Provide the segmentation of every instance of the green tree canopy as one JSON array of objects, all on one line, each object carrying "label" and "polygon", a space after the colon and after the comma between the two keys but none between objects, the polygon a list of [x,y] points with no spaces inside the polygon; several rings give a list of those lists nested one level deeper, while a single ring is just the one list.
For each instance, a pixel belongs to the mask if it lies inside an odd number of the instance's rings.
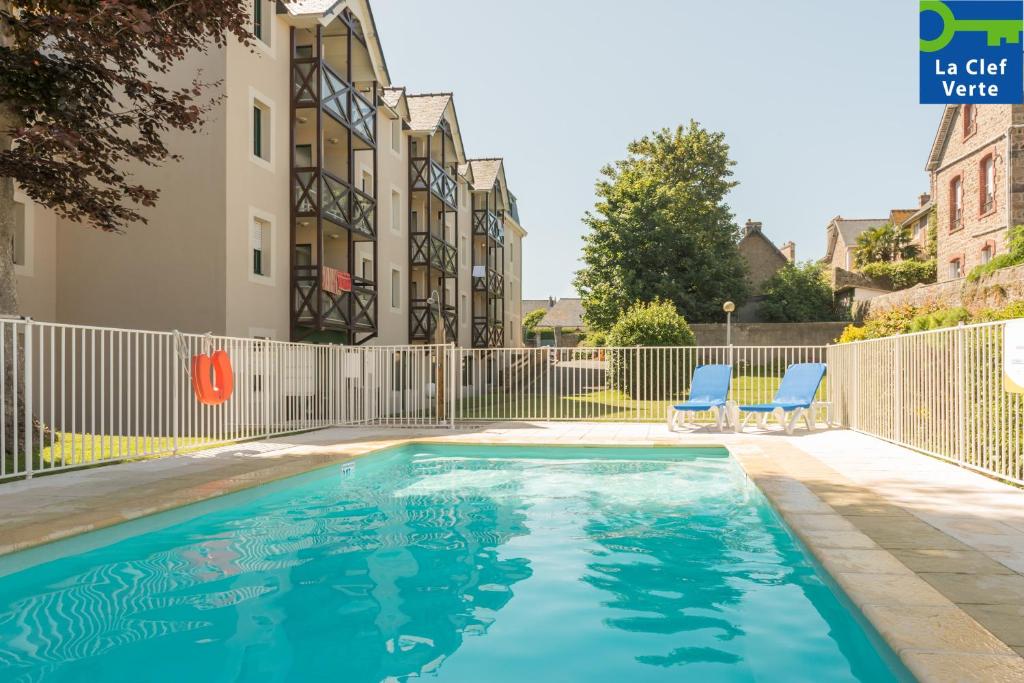
[{"label": "green tree canopy", "polygon": [[663,300],[656,300],[652,302],[636,302],[626,311],[612,327],[607,338],[609,345],[619,347],[648,346],[692,346],[695,342],[695,336],[685,318],[677,312],[676,306],[672,302]]},{"label": "green tree canopy", "polygon": [[587,324],[594,329],[609,329],[633,302],[661,299],[673,302],[686,319],[697,322],[718,320],[725,299],[741,303],[746,299],[745,264],[737,249],[739,231],[724,197],[737,184],[731,180],[733,163],[722,133],[710,132],[692,120],[688,126],[660,130],[628,145],[628,157],[603,168],[595,189],[599,201],[583,220],[588,228],[583,247],[584,266],[573,281],[582,298]]},{"label": "green tree canopy", "polygon": [[912,234],[909,228],[902,228],[890,223],[867,230],[859,235],[856,241],[855,262],[858,267],[862,267],[870,263],[887,262],[902,260],[914,259],[919,256],[920,250],[918,246],[912,243]]},{"label": "green tree canopy", "polygon": [[778,270],[765,284],[763,290],[764,299],[759,305],[759,316],[766,322],[812,322],[836,320],[832,290],[825,276],[821,265],[811,262],[796,265],[791,263]]}]

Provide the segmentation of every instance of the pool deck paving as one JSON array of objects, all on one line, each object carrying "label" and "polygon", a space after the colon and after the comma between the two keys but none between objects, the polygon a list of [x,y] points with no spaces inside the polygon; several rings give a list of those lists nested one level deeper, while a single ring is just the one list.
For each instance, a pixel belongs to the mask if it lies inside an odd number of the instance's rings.
[{"label": "pool deck paving", "polygon": [[387,447],[413,441],[513,444],[726,446],[795,532],[917,678],[937,682],[1024,681],[1024,491],[961,468],[861,434],[835,429],[787,436],[777,430],[732,434],[709,429],[670,433],[663,424],[603,423],[493,423],[450,430],[367,427],[330,429],[261,442],[234,445],[171,458],[155,459],[0,484],[0,555],[21,550],[335,464]]}]

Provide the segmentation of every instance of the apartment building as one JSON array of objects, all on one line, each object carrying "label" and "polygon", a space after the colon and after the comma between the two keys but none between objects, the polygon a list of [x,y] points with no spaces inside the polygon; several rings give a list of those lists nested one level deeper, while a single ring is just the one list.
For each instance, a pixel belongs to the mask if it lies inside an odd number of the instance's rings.
[{"label": "apartment building", "polygon": [[1024,223],[1024,153],[1024,105],[946,105],[927,163],[936,215],[937,273],[939,282],[957,279],[1006,250],[1008,227]]},{"label": "apartment building", "polygon": [[187,59],[167,77],[170,85],[186,85],[200,68],[205,80],[220,82],[220,102],[201,135],[168,135],[167,146],[183,160],[157,168],[133,169],[140,183],[161,190],[158,206],[144,211],[147,221],[119,235],[104,234],[67,221],[19,196],[16,267],[22,312],[38,319],[91,325],[199,332],[340,344],[410,344],[446,341],[476,347],[519,345],[522,229],[501,159],[467,159],[451,93],[414,95],[392,82],[368,0],[253,0],[254,50],[235,44]]}]

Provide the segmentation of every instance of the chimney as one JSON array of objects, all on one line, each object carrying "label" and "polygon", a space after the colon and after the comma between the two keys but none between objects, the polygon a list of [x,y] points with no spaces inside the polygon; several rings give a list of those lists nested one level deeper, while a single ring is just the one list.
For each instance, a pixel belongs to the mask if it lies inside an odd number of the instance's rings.
[{"label": "chimney", "polygon": [[789,241],[781,246],[780,250],[787,260],[791,263],[795,262],[795,244],[793,241]]},{"label": "chimney", "polygon": [[553,296],[549,296],[549,308],[553,308],[556,302],[555,303],[555,299]]},{"label": "chimney", "polygon": [[745,226],[744,232],[744,236],[750,235],[756,232],[761,232],[762,228],[762,223],[758,222],[748,219]]},{"label": "chimney", "polygon": [[925,206],[931,199],[931,195],[927,193],[922,193],[919,197],[920,206]]}]

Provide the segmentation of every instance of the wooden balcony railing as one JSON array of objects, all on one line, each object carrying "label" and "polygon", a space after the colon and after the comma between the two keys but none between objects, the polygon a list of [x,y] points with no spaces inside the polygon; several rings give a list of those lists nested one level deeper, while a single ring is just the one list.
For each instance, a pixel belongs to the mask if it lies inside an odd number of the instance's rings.
[{"label": "wooden balcony railing", "polygon": [[504,227],[503,222],[495,213],[488,210],[476,209],[473,213],[473,233],[476,235],[485,235],[500,243],[504,244]]},{"label": "wooden balcony railing", "polygon": [[374,305],[377,295],[375,282],[359,277],[353,277],[352,291],[335,294],[322,289],[317,265],[295,266],[293,301],[294,319],[299,325],[320,330],[343,330],[353,332],[375,332],[377,327],[374,312]]},{"label": "wooden balcony railing", "polygon": [[[410,340],[415,341],[422,341],[434,344],[436,340],[438,307],[436,303],[428,303],[426,299],[412,299],[410,309]],[[441,308],[444,321],[446,338],[449,343],[457,340],[457,312],[454,305],[446,305]]]},{"label": "wooden balcony railing", "polygon": [[440,237],[426,232],[411,234],[410,249],[410,262],[416,266],[429,266],[439,270],[447,276],[457,276],[458,262],[457,248]]},{"label": "wooden balcony railing", "polygon": [[323,194],[319,194],[321,185],[317,183],[317,169],[313,167],[304,167],[293,170],[293,197],[296,216],[316,216],[318,209],[323,217],[345,228],[371,239],[376,239],[375,214],[376,208],[374,198],[327,171],[321,171]]},{"label": "wooden balcony railing", "polygon": [[498,348],[504,346],[504,326],[500,321],[496,321],[489,319],[485,316],[474,316],[472,323],[471,343],[474,348]]},{"label": "wooden balcony railing", "polygon": [[473,291],[487,292],[491,297],[498,298],[504,296],[504,282],[503,275],[490,267],[486,268],[484,276],[474,276],[472,279],[472,285]]},{"label": "wooden balcony railing", "polygon": [[317,103],[317,82],[319,77],[321,93],[321,108],[330,116],[349,129],[369,145],[374,146],[377,137],[376,124],[376,108],[368,99],[324,61],[314,58],[293,58],[292,63],[293,106],[302,107],[315,107]]},{"label": "wooden balcony railing", "polygon": [[452,210],[457,209],[457,184],[455,180],[439,163],[426,157],[412,157],[410,161],[413,181],[411,186],[415,190],[429,190],[439,199]]}]

